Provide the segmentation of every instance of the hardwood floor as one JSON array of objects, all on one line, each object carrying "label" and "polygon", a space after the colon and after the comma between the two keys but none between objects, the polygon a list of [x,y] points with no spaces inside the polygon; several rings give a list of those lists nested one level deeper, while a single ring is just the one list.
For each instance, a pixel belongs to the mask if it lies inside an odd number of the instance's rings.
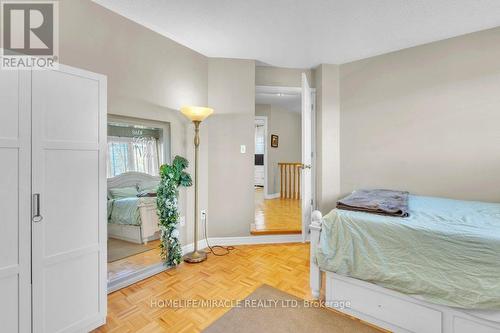
[{"label": "hardwood floor", "polygon": [[118,332],[122,333],[133,332],[149,333],[162,332],[200,332],[231,308],[198,308],[192,307],[176,308],[164,306],[168,300],[239,300],[243,299],[262,284],[267,284],[301,298],[307,299],[311,298],[308,282],[309,276],[309,244],[288,244],[237,246],[228,256],[216,257],[210,254],[208,260],[199,264],[181,264],[176,268],[171,269],[116,292],[108,295],[108,314],[107,323],[93,332]]},{"label": "hardwood floor", "polygon": [[264,200],[264,196],[262,188],[257,188],[255,191],[255,220],[251,228],[251,234],[254,235],[277,234],[301,234],[301,201],[296,199],[280,199],[282,198]]},{"label": "hardwood floor", "polygon": [[151,248],[151,250],[144,252],[122,259],[112,262],[107,264],[108,272],[108,281],[125,276],[138,270],[158,263],[161,261],[159,256],[160,252],[159,245],[161,240],[155,240],[148,243],[147,246]]}]

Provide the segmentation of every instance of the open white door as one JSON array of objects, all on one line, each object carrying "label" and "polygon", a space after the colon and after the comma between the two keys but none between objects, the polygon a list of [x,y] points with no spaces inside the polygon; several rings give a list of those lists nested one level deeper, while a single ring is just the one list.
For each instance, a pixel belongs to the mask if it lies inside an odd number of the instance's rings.
[{"label": "open white door", "polygon": [[306,74],[302,72],[302,162],[303,166],[302,171],[301,203],[302,213],[302,239],[304,243],[309,232],[308,227],[311,219],[312,207],[312,171],[311,167],[312,163],[312,112],[311,89],[307,80]]},{"label": "open white door", "polygon": [[100,75],[60,65],[60,70],[32,71],[32,177],[33,205],[32,241],[33,307],[33,333],[72,332],[87,332],[103,324],[106,316],[106,192],[106,78]]}]

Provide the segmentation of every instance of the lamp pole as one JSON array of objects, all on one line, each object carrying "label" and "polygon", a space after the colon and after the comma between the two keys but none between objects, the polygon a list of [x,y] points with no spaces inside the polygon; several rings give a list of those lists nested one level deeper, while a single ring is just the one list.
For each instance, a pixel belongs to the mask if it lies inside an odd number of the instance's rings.
[{"label": "lamp pole", "polygon": [[195,186],[194,222],[194,250],[183,257],[183,261],[190,263],[198,263],[207,259],[207,253],[203,251],[198,251],[198,232],[199,222],[198,199],[198,163],[200,139],[199,134],[199,129],[201,122],[213,113],[213,109],[207,107],[191,106],[183,106],[180,111],[189,119],[193,122],[195,129],[194,143],[195,149]]},{"label": "lamp pole", "polygon": [[195,145],[195,181],[194,188],[195,192],[194,217],[194,251],[185,255],[183,259],[185,262],[192,263],[196,263],[201,262],[207,259],[207,254],[203,251],[198,251],[198,228],[199,222],[198,199],[198,165],[199,147],[200,141],[199,132],[199,128],[201,121],[197,120],[193,121],[195,128],[194,147]]}]

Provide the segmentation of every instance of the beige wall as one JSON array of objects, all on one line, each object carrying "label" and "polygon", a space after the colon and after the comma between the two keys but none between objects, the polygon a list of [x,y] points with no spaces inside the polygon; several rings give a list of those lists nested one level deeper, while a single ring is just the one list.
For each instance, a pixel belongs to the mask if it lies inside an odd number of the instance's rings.
[{"label": "beige wall", "polygon": [[120,98],[137,100],[147,104],[178,110],[183,104],[199,104],[203,105],[207,103],[207,58],[198,53],[125,18],[88,0],[60,1],[60,62],[108,75],[108,95],[110,99],[110,113],[116,113],[121,110],[115,110],[113,101]]},{"label": "beige wall", "polygon": [[[248,60],[222,59],[210,58],[208,69],[208,104],[215,109],[215,114],[206,120],[206,124],[208,131],[208,216],[209,236],[215,237],[234,236],[249,236],[250,225],[254,220],[254,192],[253,188],[254,172],[253,164],[254,158],[254,125],[255,103],[255,62]],[[240,145],[246,145],[246,154],[240,154]]]},{"label": "beige wall", "polygon": [[[191,50],[90,1],[76,0],[60,1],[60,59],[61,63],[107,75],[108,81],[108,113],[117,115],[168,122],[171,127],[172,145],[171,149],[172,155],[178,154],[193,159],[192,138],[192,129],[188,128],[188,123],[177,111],[181,105],[188,104],[207,105],[208,59],[202,55]],[[193,213],[192,205],[193,191],[191,187],[188,191],[181,191],[181,215],[186,215],[187,227],[181,231],[181,242],[188,242],[192,241]],[[202,209],[207,207],[206,175],[201,177],[200,205]],[[206,148],[202,147],[202,158],[206,156]],[[207,132],[202,128],[202,141]]]},{"label": "beige wall", "polygon": [[500,202],[500,27],[347,64],[340,67],[341,128],[341,192],[345,194],[356,188],[369,187],[381,187],[408,190],[415,194]]},{"label": "beige wall", "polygon": [[[108,75],[108,112],[112,114],[167,122],[171,123],[172,155],[179,154],[188,158],[191,163],[189,170],[193,174],[193,126],[180,115],[178,109],[183,105],[209,105],[215,108],[216,114],[201,125],[200,168],[200,209],[207,209],[211,236],[235,236],[248,235],[250,225],[253,221],[253,133],[255,98],[255,66],[253,61],[222,59],[210,59],[96,4],[85,0],[60,1],[60,58],[62,63]],[[180,193],[180,214],[186,216],[186,226],[181,232],[181,242],[188,243],[192,241],[194,192],[192,187]],[[239,154],[240,143],[247,145],[247,154]]]},{"label": "beige wall", "polygon": [[[266,147],[268,154],[267,159],[268,179],[266,192],[269,194],[280,193],[280,174],[278,164],[280,162],[301,162],[301,114],[296,112],[289,111],[279,107],[267,104],[257,104],[255,107],[255,116],[267,116],[267,121],[268,131],[266,139]],[[271,147],[270,138],[272,133],[279,136],[279,145],[277,148]]]},{"label": "beige wall", "polygon": [[315,68],[316,102],[316,198],[318,208],[323,212],[327,212],[335,207],[336,201],[340,194],[340,107],[339,84],[339,66],[323,64]]},{"label": "beige wall", "polygon": [[[500,158],[498,152],[500,145],[500,93],[500,28],[498,28],[339,66],[321,65],[313,71],[307,71],[311,84],[317,88],[317,164],[318,171],[317,194],[319,206],[324,212],[331,209],[340,195],[361,187],[384,187],[406,189],[418,194],[434,195],[477,200],[500,201]],[[272,67],[255,67],[254,60],[210,59],[89,1],[60,1],[60,59],[62,63],[104,74],[108,77],[108,111],[112,114],[170,122],[172,134],[172,153],[186,156],[193,162],[192,126],[181,117],[177,110],[184,104],[211,105],[217,113],[203,123],[201,130],[202,141],[200,157],[200,209],[208,209],[210,236],[247,236],[253,219],[253,172],[255,85],[300,86],[300,69],[283,69]],[[187,243],[192,240],[193,214],[193,188],[181,193],[181,213],[186,215],[187,227],[181,231],[181,241]],[[241,144],[247,145],[247,154],[239,154]]]},{"label": "beige wall", "polygon": [[257,66],[256,69],[255,79],[258,86],[272,86],[295,87],[301,87],[302,83],[301,78],[302,72],[306,73],[308,80],[310,85],[314,86],[314,75],[311,69],[306,69],[281,68],[269,66]]}]

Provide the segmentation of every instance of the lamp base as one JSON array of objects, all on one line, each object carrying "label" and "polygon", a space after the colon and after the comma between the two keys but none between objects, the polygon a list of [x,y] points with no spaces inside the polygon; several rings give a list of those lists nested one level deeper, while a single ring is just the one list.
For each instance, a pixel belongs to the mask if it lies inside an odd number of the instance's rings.
[{"label": "lamp base", "polygon": [[207,254],[203,251],[193,251],[195,252],[191,252],[183,256],[183,260],[186,262],[191,263],[198,263],[206,260],[207,258]]}]

